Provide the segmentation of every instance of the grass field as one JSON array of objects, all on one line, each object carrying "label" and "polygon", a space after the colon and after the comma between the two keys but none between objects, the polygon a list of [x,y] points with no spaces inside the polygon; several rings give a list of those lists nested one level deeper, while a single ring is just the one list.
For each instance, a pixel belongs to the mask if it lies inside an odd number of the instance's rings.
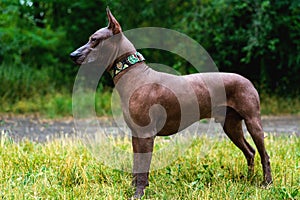
[{"label": "grass field", "polygon": [[[50,94],[43,96],[33,96],[33,98],[21,99],[13,104],[9,99],[0,98],[0,104],[2,105],[0,108],[0,113],[13,113],[14,115],[19,114],[38,114],[45,117],[50,118],[57,118],[69,116],[72,116],[72,95],[67,92],[65,93],[58,93]],[[289,114],[300,115],[300,98],[292,98],[273,96],[262,94],[261,97],[261,111],[262,115],[284,115]],[[111,91],[107,91],[97,92],[95,99],[95,109],[98,116],[112,116],[111,105]],[[82,107],[91,102],[86,101],[91,100],[91,96],[94,94],[85,94],[86,99],[82,97]]]},{"label": "grass field", "polygon": [[[300,195],[300,138],[295,136],[279,136],[269,135],[265,140],[270,155],[274,181],[273,185],[266,189],[261,188],[262,174],[259,156],[256,156],[256,165],[255,176],[251,178],[246,178],[247,166],[242,154],[228,139],[202,137],[195,140],[185,154],[174,161],[170,166],[150,173],[150,185],[147,189],[144,199],[244,199],[299,199]],[[4,199],[128,199],[133,193],[131,186],[131,174],[112,169],[99,162],[79,140],[68,138],[55,139],[42,144],[29,141],[15,142],[6,134],[2,133],[0,147],[0,196]],[[119,140],[118,144],[130,150],[129,140]],[[203,155],[198,154],[205,145],[209,146],[210,151]]]}]

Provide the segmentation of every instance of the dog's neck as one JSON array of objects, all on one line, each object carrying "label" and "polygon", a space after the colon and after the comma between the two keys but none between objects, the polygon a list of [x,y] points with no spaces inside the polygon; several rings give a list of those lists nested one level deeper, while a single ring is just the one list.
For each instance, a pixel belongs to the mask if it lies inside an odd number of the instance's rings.
[{"label": "dog's neck", "polygon": [[134,64],[129,67],[128,68],[121,71],[117,74],[115,76],[114,72],[114,68],[118,62],[122,61],[127,58],[131,55],[134,55],[137,51],[133,44],[122,34],[121,38],[120,39],[119,48],[117,48],[115,52],[116,54],[115,58],[116,58],[113,63],[109,68],[109,70],[113,76],[113,80],[115,84],[119,81],[119,80],[127,71],[139,66],[141,62]]}]

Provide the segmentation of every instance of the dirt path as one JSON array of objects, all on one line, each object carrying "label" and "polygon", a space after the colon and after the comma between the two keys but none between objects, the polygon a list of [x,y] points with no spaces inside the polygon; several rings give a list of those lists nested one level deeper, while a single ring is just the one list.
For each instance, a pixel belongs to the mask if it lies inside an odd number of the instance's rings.
[{"label": "dirt path", "polygon": [[[73,119],[47,120],[34,117],[8,117],[0,116],[0,132],[3,134],[7,134],[11,137],[17,141],[21,140],[25,138],[35,141],[43,142],[50,138],[76,134],[76,128]],[[300,137],[300,116],[289,116],[271,117],[263,116],[262,120],[265,132],[271,133],[291,135],[295,134]],[[98,122],[101,127],[107,134],[111,134],[115,135],[119,134],[120,130],[115,123],[112,122],[112,120],[105,118],[107,119],[99,119]],[[222,130],[219,124],[209,123],[211,121],[203,121],[199,123],[199,132],[207,132],[209,125],[210,129],[209,134],[212,135],[222,132]],[[98,124],[89,124],[87,132],[93,132],[97,131]],[[120,129],[126,129],[125,123]]]}]

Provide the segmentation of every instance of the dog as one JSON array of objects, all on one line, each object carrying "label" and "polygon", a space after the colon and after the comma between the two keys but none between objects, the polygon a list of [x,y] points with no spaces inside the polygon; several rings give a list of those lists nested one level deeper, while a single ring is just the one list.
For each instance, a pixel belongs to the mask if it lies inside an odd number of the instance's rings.
[{"label": "dog", "polygon": [[[231,73],[201,73],[179,76],[155,71],[146,65],[144,57],[138,53],[133,45],[124,35],[119,23],[107,7],[108,26],[100,29],[91,35],[87,43],[70,54],[71,59],[77,64],[98,63],[106,67],[106,70],[113,73],[113,80],[120,95],[124,119],[132,133],[132,143],[134,155],[133,162],[133,184],[135,188],[134,198],[141,198],[144,194],[144,189],[149,185],[148,178],[153,149],[154,140],[156,136],[165,136],[175,134],[203,118],[213,118],[222,125],[224,131],[231,140],[243,153],[247,161],[249,175],[254,174],[254,163],[255,149],[245,140],[242,128],[243,119],[260,155],[264,178],[263,185],[272,184],[272,178],[269,157],[264,144],[264,133],[262,127],[260,115],[260,102],[258,93],[250,81],[242,76]],[[226,98],[221,98],[222,90]]]}]

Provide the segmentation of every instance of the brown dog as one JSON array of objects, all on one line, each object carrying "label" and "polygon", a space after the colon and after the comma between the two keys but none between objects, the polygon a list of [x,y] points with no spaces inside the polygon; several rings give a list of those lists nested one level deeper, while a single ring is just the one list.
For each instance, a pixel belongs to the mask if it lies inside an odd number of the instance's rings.
[{"label": "brown dog", "polygon": [[121,98],[124,118],[127,124],[132,131],[132,142],[134,154],[133,173],[134,177],[133,182],[136,187],[134,198],[139,198],[143,196],[145,187],[148,185],[148,176],[153,148],[154,140],[156,136],[164,136],[174,134],[184,129],[200,119],[207,118],[215,118],[216,121],[221,123],[225,132],[237,147],[241,149],[245,156],[247,161],[249,173],[253,175],[254,167],[254,159],[255,151],[245,139],[243,134],[242,125],[243,119],[260,155],[264,177],[264,184],[270,184],[272,180],[269,157],[265,149],[264,140],[264,135],[261,123],[260,114],[260,105],[258,93],[249,80],[236,74],[226,73],[201,73],[183,76],[177,76],[155,71],[150,68],[144,63],[144,59],[142,55],[136,52],[135,48],[131,43],[122,33],[120,25],[111,13],[107,8],[107,14],[109,22],[108,27],[103,28],[94,33],[90,38],[87,44],[74,51],[70,56],[77,65],[94,62],[105,63],[106,69],[114,73],[114,81],[117,90]]}]

